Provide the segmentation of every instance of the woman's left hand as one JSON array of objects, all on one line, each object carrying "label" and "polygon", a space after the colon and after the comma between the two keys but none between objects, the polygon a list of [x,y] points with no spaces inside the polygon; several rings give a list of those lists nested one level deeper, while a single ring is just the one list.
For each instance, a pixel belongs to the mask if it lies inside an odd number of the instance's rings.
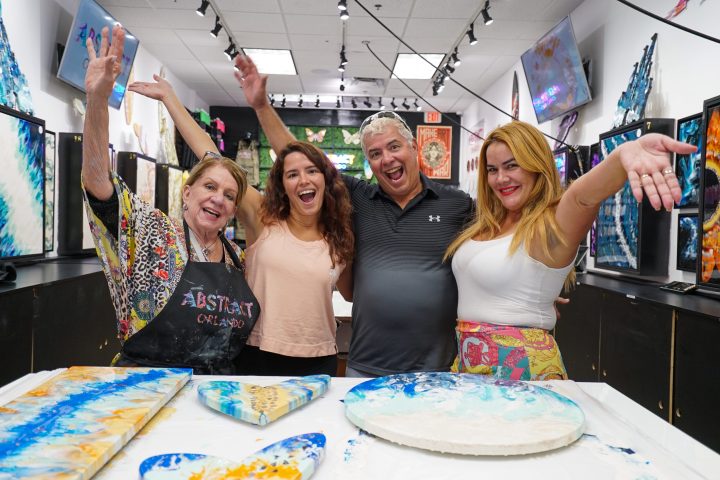
[{"label": "woman's left hand", "polygon": [[173,89],[170,83],[159,75],[153,74],[153,78],[156,82],[134,82],[128,85],[128,90],[156,100],[163,101],[170,95],[173,93]]},{"label": "woman's left hand", "polygon": [[642,201],[644,191],[653,207],[658,210],[662,207],[669,211],[673,208],[673,202],[680,202],[682,192],[672,166],[670,154],[674,152],[680,154],[689,154],[698,150],[695,146],[678,141],[664,135],[653,133],[642,136],[635,141],[624,143],[617,148],[621,163],[626,172],[633,195],[638,202]]}]

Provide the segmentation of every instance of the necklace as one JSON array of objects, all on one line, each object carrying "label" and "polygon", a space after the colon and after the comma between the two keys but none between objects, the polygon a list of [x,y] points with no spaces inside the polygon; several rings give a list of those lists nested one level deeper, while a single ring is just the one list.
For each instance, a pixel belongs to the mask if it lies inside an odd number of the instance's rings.
[{"label": "necklace", "polygon": [[200,241],[199,237],[191,230],[190,231],[192,237],[191,242],[195,250],[202,255],[204,261],[209,262],[209,256],[213,251],[216,244],[219,240],[219,237],[217,237],[208,245],[203,245]]}]

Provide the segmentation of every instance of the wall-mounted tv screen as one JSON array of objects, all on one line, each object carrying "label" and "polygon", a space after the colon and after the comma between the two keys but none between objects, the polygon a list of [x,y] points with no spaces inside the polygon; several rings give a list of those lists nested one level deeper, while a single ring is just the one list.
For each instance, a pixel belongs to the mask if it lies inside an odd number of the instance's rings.
[{"label": "wall-mounted tv screen", "polygon": [[[110,29],[118,22],[102,7],[93,0],[81,0],[72,24],[58,70],[57,77],[84,92],[85,88],[84,80],[88,62],[86,43],[87,38],[91,38],[97,51],[100,45],[102,28],[106,26]],[[138,39],[126,30],[122,63],[122,70],[115,83],[112,94],[109,99],[109,105],[114,108],[119,109],[125,93],[130,72],[139,44]]]},{"label": "wall-mounted tv screen", "polygon": [[46,130],[45,135],[45,168],[44,172],[45,180],[45,190],[44,213],[45,217],[44,226],[44,251],[52,251],[54,248],[54,219],[55,197],[55,166],[56,138],[55,133]]},{"label": "wall-mounted tv screen", "polygon": [[696,268],[698,245],[698,214],[694,213],[682,213],[678,215],[677,234],[677,254],[676,269],[684,271],[695,272]]},{"label": "wall-mounted tv screen", "polygon": [[45,140],[45,121],[21,113],[0,105],[0,260],[39,257],[44,254],[44,206],[45,186],[44,158]]},{"label": "wall-mounted tv screen", "polygon": [[521,58],[538,124],[553,119],[589,102],[592,97],[576,42],[570,18],[568,16],[535,43],[536,44],[524,53]]},{"label": "wall-mounted tv screen", "polygon": [[[597,219],[596,267],[641,275],[667,275],[668,234],[670,227],[669,213],[662,210],[658,212],[653,209],[645,195],[642,203],[638,204],[633,195],[627,180],[622,188],[603,202],[600,207]],[[652,131],[672,135],[675,122],[671,119],[644,119],[600,135],[600,144],[601,158],[606,158],[619,146]]]},{"label": "wall-mounted tv screen", "polygon": [[680,203],[676,204],[676,208],[697,207],[699,203],[699,196],[702,142],[703,137],[702,126],[702,114],[701,113],[680,119],[677,121],[677,140],[694,145],[699,148],[695,153],[686,155],[676,154],[675,162],[675,172],[682,191],[682,197]]},{"label": "wall-mounted tv screen", "polygon": [[[597,143],[590,146],[588,158],[586,166],[586,171],[588,171],[600,163],[601,159],[600,150],[600,145],[601,144]],[[596,253],[597,239],[597,221],[594,221],[591,227],[590,233],[589,256],[595,257]]]},{"label": "wall-mounted tv screen", "polygon": [[703,110],[704,130],[701,159],[702,163],[702,170],[700,196],[700,222],[702,222],[702,233],[700,253],[701,259],[697,273],[696,282],[699,286],[708,287],[716,291],[720,291],[720,96],[705,101]]}]

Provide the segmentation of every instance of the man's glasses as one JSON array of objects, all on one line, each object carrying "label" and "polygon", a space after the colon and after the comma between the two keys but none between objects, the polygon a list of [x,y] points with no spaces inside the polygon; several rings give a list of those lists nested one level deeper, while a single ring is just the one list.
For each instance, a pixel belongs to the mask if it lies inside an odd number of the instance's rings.
[{"label": "man's glasses", "polygon": [[409,131],[412,132],[412,131],[402,117],[396,113],[392,111],[380,111],[366,118],[362,123],[359,130],[360,138],[362,138],[362,133],[364,129],[377,119],[382,118],[387,118],[394,119],[400,121],[405,128]]}]

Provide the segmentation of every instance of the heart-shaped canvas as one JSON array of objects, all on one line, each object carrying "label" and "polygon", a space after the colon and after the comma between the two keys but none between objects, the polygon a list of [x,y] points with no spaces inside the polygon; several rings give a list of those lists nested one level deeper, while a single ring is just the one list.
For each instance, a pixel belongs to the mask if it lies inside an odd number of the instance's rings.
[{"label": "heart-shaped canvas", "polygon": [[313,375],[287,380],[271,386],[263,386],[233,381],[209,381],[201,384],[198,388],[198,394],[201,402],[211,408],[243,421],[258,425],[265,425],[300,407],[323,394],[328,388],[331,378],[327,375]]},{"label": "heart-shaped canvas", "polygon": [[317,469],[323,457],[327,437],[319,433],[311,433],[288,438],[270,445],[240,462],[236,462],[203,454],[177,453],[164,454],[150,457],[143,461],[139,468],[141,480],[187,480],[201,478],[205,480],[221,480],[257,478],[297,480],[310,478]]}]

